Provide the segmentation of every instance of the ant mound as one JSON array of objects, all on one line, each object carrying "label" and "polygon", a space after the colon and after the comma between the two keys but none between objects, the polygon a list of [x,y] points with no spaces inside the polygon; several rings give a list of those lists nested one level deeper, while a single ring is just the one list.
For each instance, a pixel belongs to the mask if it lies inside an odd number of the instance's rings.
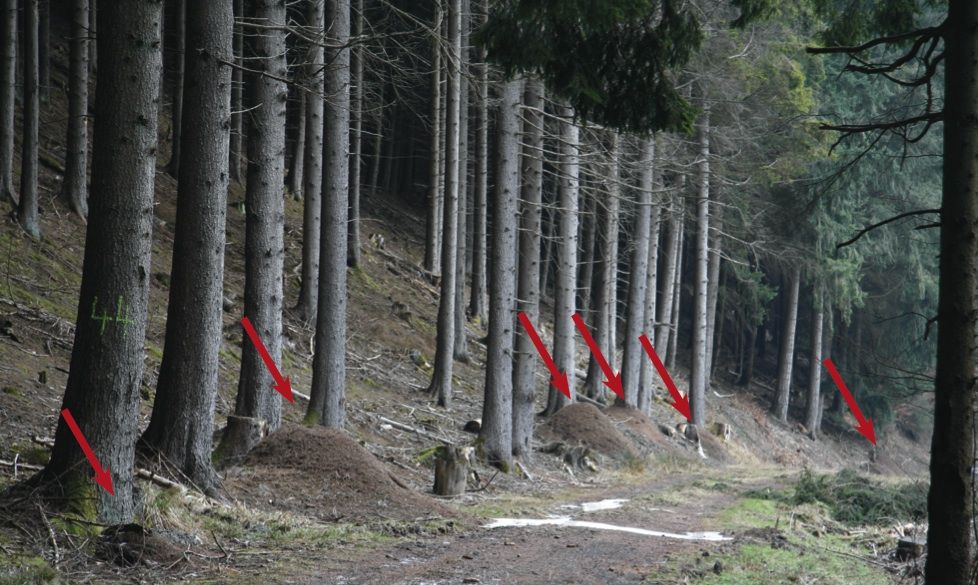
[{"label": "ant mound", "polygon": [[432,498],[410,489],[369,452],[343,431],[318,426],[310,427],[287,423],[281,429],[269,436],[252,451],[241,466],[229,470],[224,487],[231,496],[253,507],[269,507],[279,510],[315,516],[324,520],[360,522],[371,520],[392,520],[407,521],[437,517],[456,518],[458,514]]},{"label": "ant mound", "polygon": [[634,444],[618,429],[610,418],[595,406],[587,403],[574,403],[559,410],[547,424],[552,435],[558,440],[573,445],[583,445],[594,451],[617,460],[623,460],[638,457],[639,453]]}]

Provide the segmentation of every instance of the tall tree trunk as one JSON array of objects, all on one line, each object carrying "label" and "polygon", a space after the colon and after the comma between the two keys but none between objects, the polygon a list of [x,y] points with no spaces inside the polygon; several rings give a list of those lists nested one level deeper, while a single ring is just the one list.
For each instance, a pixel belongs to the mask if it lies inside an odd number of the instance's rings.
[{"label": "tall tree trunk", "polygon": [[187,7],[187,0],[176,0],[177,10],[175,27],[176,43],[176,54],[174,74],[174,82],[172,98],[171,139],[171,157],[166,171],[173,177],[179,177],[179,169],[181,153],[183,114],[183,97],[185,78]]},{"label": "tall tree trunk", "polygon": [[347,281],[346,261],[349,164],[350,78],[350,0],[328,0],[327,21],[331,23],[327,37],[327,44],[332,47],[326,59],[331,65],[326,73],[325,94],[330,96],[325,112],[324,142],[326,146],[322,203],[323,230],[321,239],[318,312],[310,405],[306,417],[308,422],[317,422],[328,427],[343,428],[345,421],[345,381]]},{"label": "tall tree trunk", "polygon": [[694,288],[692,318],[692,333],[693,343],[691,360],[689,400],[693,424],[700,428],[706,423],[706,389],[709,366],[707,359],[709,342],[708,335],[709,243],[710,171],[709,159],[710,151],[710,125],[709,110],[705,110],[700,121],[699,134],[699,196],[697,200],[697,211]]},{"label": "tall tree trunk", "polygon": [[24,57],[23,82],[23,136],[22,140],[20,196],[17,217],[22,228],[32,237],[36,239],[40,237],[40,227],[38,213],[39,198],[38,187],[38,145],[39,123],[38,60],[38,0],[26,0],[23,17],[23,53]]},{"label": "tall tree trunk", "polygon": [[[565,104],[561,109],[560,133],[559,220],[558,260],[554,309],[554,360],[559,370],[566,374],[573,397],[575,385],[576,358],[575,335],[572,318],[576,312],[577,286],[578,208],[580,195],[579,180],[580,167],[579,146],[579,129],[574,122],[574,110]],[[548,392],[547,416],[552,415],[572,401],[550,385]]]},{"label": "tall tree trunk", "polygon": [[234,50],[234,60],[237,65],[232,72],[232,128],[230,142],[230,177],[232,181],[241,182],[242,174],[242,160],[244,140],[244,128],[243,101],[244,79],[242,69],[244,34],[242,25],[240,21],[244,18],[244,0],[234,0],[234,15],[235,19],[233,44]]},{"label": "tall tree trunk", "polygon": [[[97,47],[97,36],[98,22],[97,15],[98,11],[97,6],[97,0],[90,0],[90,16],[89,20],[90,24],[89,47],[89,74],[90,78],[94,78],[98,68],[97,63],[98,52]],[[159,41],[163,43],[162,36]],[[163,17],[161,12],[160,21]]]},{"label": "tall tree trunk", "polygon": [[465,286],[466,268],[469,264],[466,257],[466,252],[471,250],[471,244],[468,240],[467,218],[469,182],[468,177],[468,127],[468,103],[468,66],[469,22],[470,4],[469,0],[462,0],[461,8],[462,20],[461,25],[459,62],[460,80],[459,94],[460,104],[459,143],[459,172],[458,191],[459,195],[458,216],[458,244],[459,250],[456,256],[455,303],[455,331],[453,355],[456,360],[464,362],[469,361],[466,331],[467,319],[465,297]]},{"label": "tall tree trunk", "polygon": [[705,388],[710,389],[712,382],[712,376],[715,369],[714,358],[714,348],[722,341],[717,339],[717,307],[719,298],[721,262],[721,247],[720,228],[722,215],[721,208],[714,206],[716,210],[710,231],[709,242],[709,251],[706,336]]},{"label": "tall tree trunk", "polygon": [[580,240],[582,244],[581,249],[582,260],[579,265],[577,273],[577,298],[576,303],[584,313],[583,317],[587,321],[591,321],[591,305],[593,290],[592,284],[594,273],[593,267],[598,253],[597,235],[598,211],[597,203],[594,197],[590,196],[586,190],[580,189],[581,193],[581,200],[582,215]]},{"label": "tall tree trunk", "polygon": [[15,116],[16,102],[15,95],[17,60],[17,13],[17,0],[3,0],[0,4],[0,52],[0,200],[6,199],[16,204],[16,199],[13,181],[13,162],[15,130]]},{"label": "tall tree trunk", "polygon": [[643,334],[646,323],[647,297],[649,262],[649,242],[651,235],[651,215],[652,193],[654,182],[654,169],[655,147],[654,138],[649,137],[642,140],[640,159],[641,169],[638,190],[636,197],[636,216],[632,241],[633,249],[629,281],[626,327],[622,374],[622,383],[625,395],[625,404],[636,409],[640,406],[642,362],[646,362],[637,339]]},{"label": "tall tree trunk", "polygon": [[430,143],[428,209],[425,244],[424,268],[431,273],[437,273],[440,265],[440,249],[439,212],[441,208],[441,183],[443,156],[442,150],[441,111],[441,71],[442,67],[440,34],[442,17],[441,0],[435,0],[435,16],[432,43],[432,59],[430,113],[429,125],[431,130]]},{"label": "tall tree trunk", "polygon": [[670,325],[667,332],[667,357],[663,358],[667,367],[671,369],[675,368],[678,354],[678,343],[682,290],[682,279],[683,259],[685,244],[685,223],[681,215],[678,234],[679,245],[675,259],[675,267],[672,287],[673,293],[673,299],[671,305],[671,315],[669,319]]},{"label": "tall tree trunk", "polygon": [[88,0],[72,0],[72,16],[70,50],[68,103],[68,124],[66,146],[65,174],[62,189],[62,197],[74,212],[84,219],[87,215],[88,209],[87,167],[88,163],[88,67],[89,4]]},{"label": "tall tree trunk", "polygon": [[545,204],[542,217],[542,239],[540,280],[539,287],[542,299],[549,295],[551,271],[553,264],[553,253],[554,243],[555,219],[551,201],[553,196],[549,195]]},{"label": "tall tree trunk", "polygon": [[440,258],[442,263],[435,360],[429,392],[437,399],[439,406],[450,408],[452,399],[452,377],[454,358],[456,279],[465,277],[456,273],[457,263],[459,188],[459,150],[460,138],[461,70],[453,65],[460,63],[458,57],[461,51],[461,0],[448,0],[448,42],[450,47],[446,66],[447,84],[447,136],[445,156],[445,191],[441,196],[443,200],[443,221],[444,231],[441,236],[442,248]]},{"label": "tall tree trunk", "polygon": [[[668,227],[665,237],[666,246],[663,261],[663,285],[657,308],[658,312],[655,336],[655,348],[661,359],[666,360],[669,353],[669,342],[674,300],[678,293],[675,288],[676,274],[680,265],[680,252],[682,225],[682,190],[678,194],[671,197],[671,203],[669,212]],[[685,183],[684,179],[681,184]]]},{"label": "tall tree trunk", "polygon": [[[303,222],[302,257],[299,297],[296,309],[301,319],[310,323],[316,320],[319,294],[320,252],[323,175],[323,160],[324,144],[323,140],[324,82],[323,66],[324,60],[324,49],[320,43],[309,43],[307,49],[305,78],[309,92],[305,103],[306,145],[304,152]],[[324,33],[324,0],[309,0],[307,7],[307,28],[315,38],[321,38]]]},{"label": "tall tree trunk", "polygon": [[158,25],[162,3],[154,0],[119,0],[105,3],[99,12],[99,49],[104,65],[96,101],[92,174],[92,198],[86,236],[82,277],[71,362],[63,404],[88,439],[103,468],[110,470],[115,496],[95,487],[90,477],[91,469],[67,425],[59,418],[51,458],[41,474],[64,499],[59,500],[66,509],[85,510],[95,501],[99,523],[112,524],[131,522],[137,507],[133,494],[133,468],[143,370],[153,223],[153,198],[156,161],[159,76],[161,55]]},{"label": "tall tree trunk", "polygon": [[[543,130],[544,86],[541,80],[531,78],[526,81],[524,97],[524,112],[521,201],[518,262],[519,266],[517,295],[519,311],[525,312],[533,323],[539,323],[540,309],[540,292],[539,285],[543,175]],[[536,384],[535,375],[539,358],[525,328],[517,326],[516,355],[513,385],[513,437],[512,444],[514,456],[526,458],[532,454],[531,443],[535,413],[534,408]]]},{"label": "tall tree trunk", "polygon": [[970,582],[973,558],[972,550],[974,436],[976,292],[976,257],[978,253],[978,71],[978,34],[978,3],[968,0],[950,0],[948,17],[943,26],[945,42],[944,166],[940,268],[939,319],[935,389],[935,411],[930,465],[931,479],[928,503],[928,553],[925,574],[927,584],[963,585]]},{"label": "tall tree trunk", "polygon": [[[285,128],[287,89],[284,81],[287,73],[285,32],[286,6],[279,0],[254,1],[249,17],[270,27],[259,34],[247,34],[244,58],[252,72],[247,73],[246,92],[249,125],[247,135],[247,154],[244,312],[260,336],[273,360],[280,364],[282,344],[282,322],[284,243],[284,220]],[[249,339],[243,335],[241,365],[234,417],[230,417],[218,449],[220,456],[230,462],[238,460],[249,452],[260,435],[253,432],[254,425],[265,423],[270,431],[281,426],[281,397],[271,388],[274,381]]]},{"label": "tall tree trunk", "polygon": [[[360,200],[362,165],[362,127],[364,86],[364,70],[363,66],[364,50],[363,45],[358,44],[357,48],[351,51],[351,73],[353,80],[353,90],[351,114],[351,140],[349,180],[349,216],[348,225],[347,264],[351,267],[358,267],[360,262]],[[364,0],[356,0],[354,33],[357,43],[362,43]]]},{"label": "tall tree trunk", "polygon": [[820,431],[819,424],[821,405],[821,397],[820,392],[822,364],[823,325],[825,316],[822,296],[817,283],[813,289],[813,303],[812,313],[810,369],[806,409],[806,427],[812,440],[816,440]]},{"label": "tall tree trunk", "polygon": [[[469,314],[481,323],[485,323],[487,303],[487,273],[488,157],[488,68],[485,48],[480,48],[479,53],[475,86],[475,99],[476,119],[474,160],[474,189],[472,270]],[[486,23],[488,12],[488,0],[484,0],[480,5],[478,24],[481,28]]]},{"label": "tall tree trunk", "polygon": [[509,80],[502,84],[498,126],[496,178],[493,201],[494,215],[492,230],[492,270],[490,288],[485,396],[480,436],[488,463],[507,471],[512,463],[512,386],[513,328],[515,324],[516,262],[516,239],[518,228],[518,200],[520,185],[519,111],[523,84],[521,80]]},{"label": "tall tree trunk", "polygon": [[[658,266],[659,254],[659,243],[661,228],[661,207],[659,197],[653,195],[650,200],[651,204],[648,262],[645,307],[645,317],[643,330],[650,338],[654,339],[656,330],[657,301],[657,293],[659,278]],[[640,411],[646,413],[650,412],[654,375],[652,365],[648,359],[643,359],[641,365],[639,387],[638,407]],[[655,169],[655,161],[654,157],[648,162]],[[652,186],[654,190],[660,182],[654,180]],[[655,145],[653,143],[653,155]]]},{"label": "tall tree trunk", "polygon": [[751,326],[747,334],[748,338],[745,347],[747,362],[737,384],[741,386],[749,386],[753,376],[755,362],[758,351],[757,345],[758,331],[760,331],[760,326]]},{"label": "tall tree trunk", "polygon": [[38,27],[38,52],[39,98],[41,102],[46,103],[49,97],[51,81],[50,74],[50,51],[51,47],[50,38],[50,27],[51,15],[50,4],[51,0],[40,0],[39,4]]},{"label": "tall tree trunk", "polygon": [[288,175],[288,189],[295,201],[303,199],[303,187],[304,181],[307,126],[305,122],[306,114],[306,102],[311,99],[320,99],[319,96],[308,95],[304,89],[296,89],[297,98],[290,103],[297,110],[294,130],[295,136]]},{"label": "tall tree trunk", "polygon": [[787,422],[793,368],[795,339],[799,298],[800,278],[800,268],[796,266],[792,268],[787,295],[786,313],[784,317],[784,327],[781,341],[777,391],[774,412],[782,422]]},{"label": "tall tree trunk", "polygon": [[219,380],[219,355],[223,338],[222,313],[225,230],[228,186],[231,72],[233,21],[232,0],[209,0],[191,3],[188,21],[187,42],[189,46],[185,92],[187,110],[184,154],[189,155],[180,168],[172,270],[163,358],[150,423],[142,438],[148,448],[159,453],[202,490],[211,494],[218,490],[219,481],[211,459],[214,412]]},{"label": "tall tree trunk", "polygon": [[[831,303],[825,299],[824,315],[826,331],[823,328],[822,343],[822,360],[832,357],[835,333],[834,310]],[[820,392],[819,401],[819,405],[816,411],[817,416],[815,422],[814,427],[820,434],[822,427],[822,423],[823,415],[825,411],[823,398]],[[819,363],[817,367],[821,368],[823,364]]]}]

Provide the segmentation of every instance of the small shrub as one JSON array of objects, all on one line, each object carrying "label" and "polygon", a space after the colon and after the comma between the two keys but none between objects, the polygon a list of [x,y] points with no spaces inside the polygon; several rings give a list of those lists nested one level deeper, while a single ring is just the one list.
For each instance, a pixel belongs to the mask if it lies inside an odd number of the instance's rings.
[{"label": "small shrub", "polygon": [[827,506],[835,520],[852,525],[886,525],[895,520],[908,520],[926,516],[927,494],[927,485],[921,482],[898,484],[892,485],[874,481],[851,470],[843,470],[834,475],[819,475],[805,469],[795,487],[792,502],[796,505],[819,502]]}]

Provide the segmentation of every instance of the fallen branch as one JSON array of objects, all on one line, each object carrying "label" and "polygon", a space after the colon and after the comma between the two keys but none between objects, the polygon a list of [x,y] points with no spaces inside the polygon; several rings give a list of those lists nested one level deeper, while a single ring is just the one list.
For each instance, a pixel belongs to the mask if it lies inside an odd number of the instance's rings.
[{"label": "fallen branch", "polygon": [[423,437],[440,442],[446,442],[448,439],[440,437],[428,432],[393,420],[380,415],[375,415],[381,422],[403,431],[411,432]]}]

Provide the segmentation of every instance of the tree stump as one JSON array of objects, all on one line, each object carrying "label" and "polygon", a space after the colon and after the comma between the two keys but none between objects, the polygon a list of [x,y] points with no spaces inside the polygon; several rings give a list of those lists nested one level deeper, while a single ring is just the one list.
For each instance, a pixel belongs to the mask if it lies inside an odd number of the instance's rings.
[{"label": "tree stump", "polygon": [[436,455],[435,468],[434,494],[444,496],[454,496],[464,493],[467,483],[469,463],[468,456],[468,448],[445,444],[439,448]]}]

